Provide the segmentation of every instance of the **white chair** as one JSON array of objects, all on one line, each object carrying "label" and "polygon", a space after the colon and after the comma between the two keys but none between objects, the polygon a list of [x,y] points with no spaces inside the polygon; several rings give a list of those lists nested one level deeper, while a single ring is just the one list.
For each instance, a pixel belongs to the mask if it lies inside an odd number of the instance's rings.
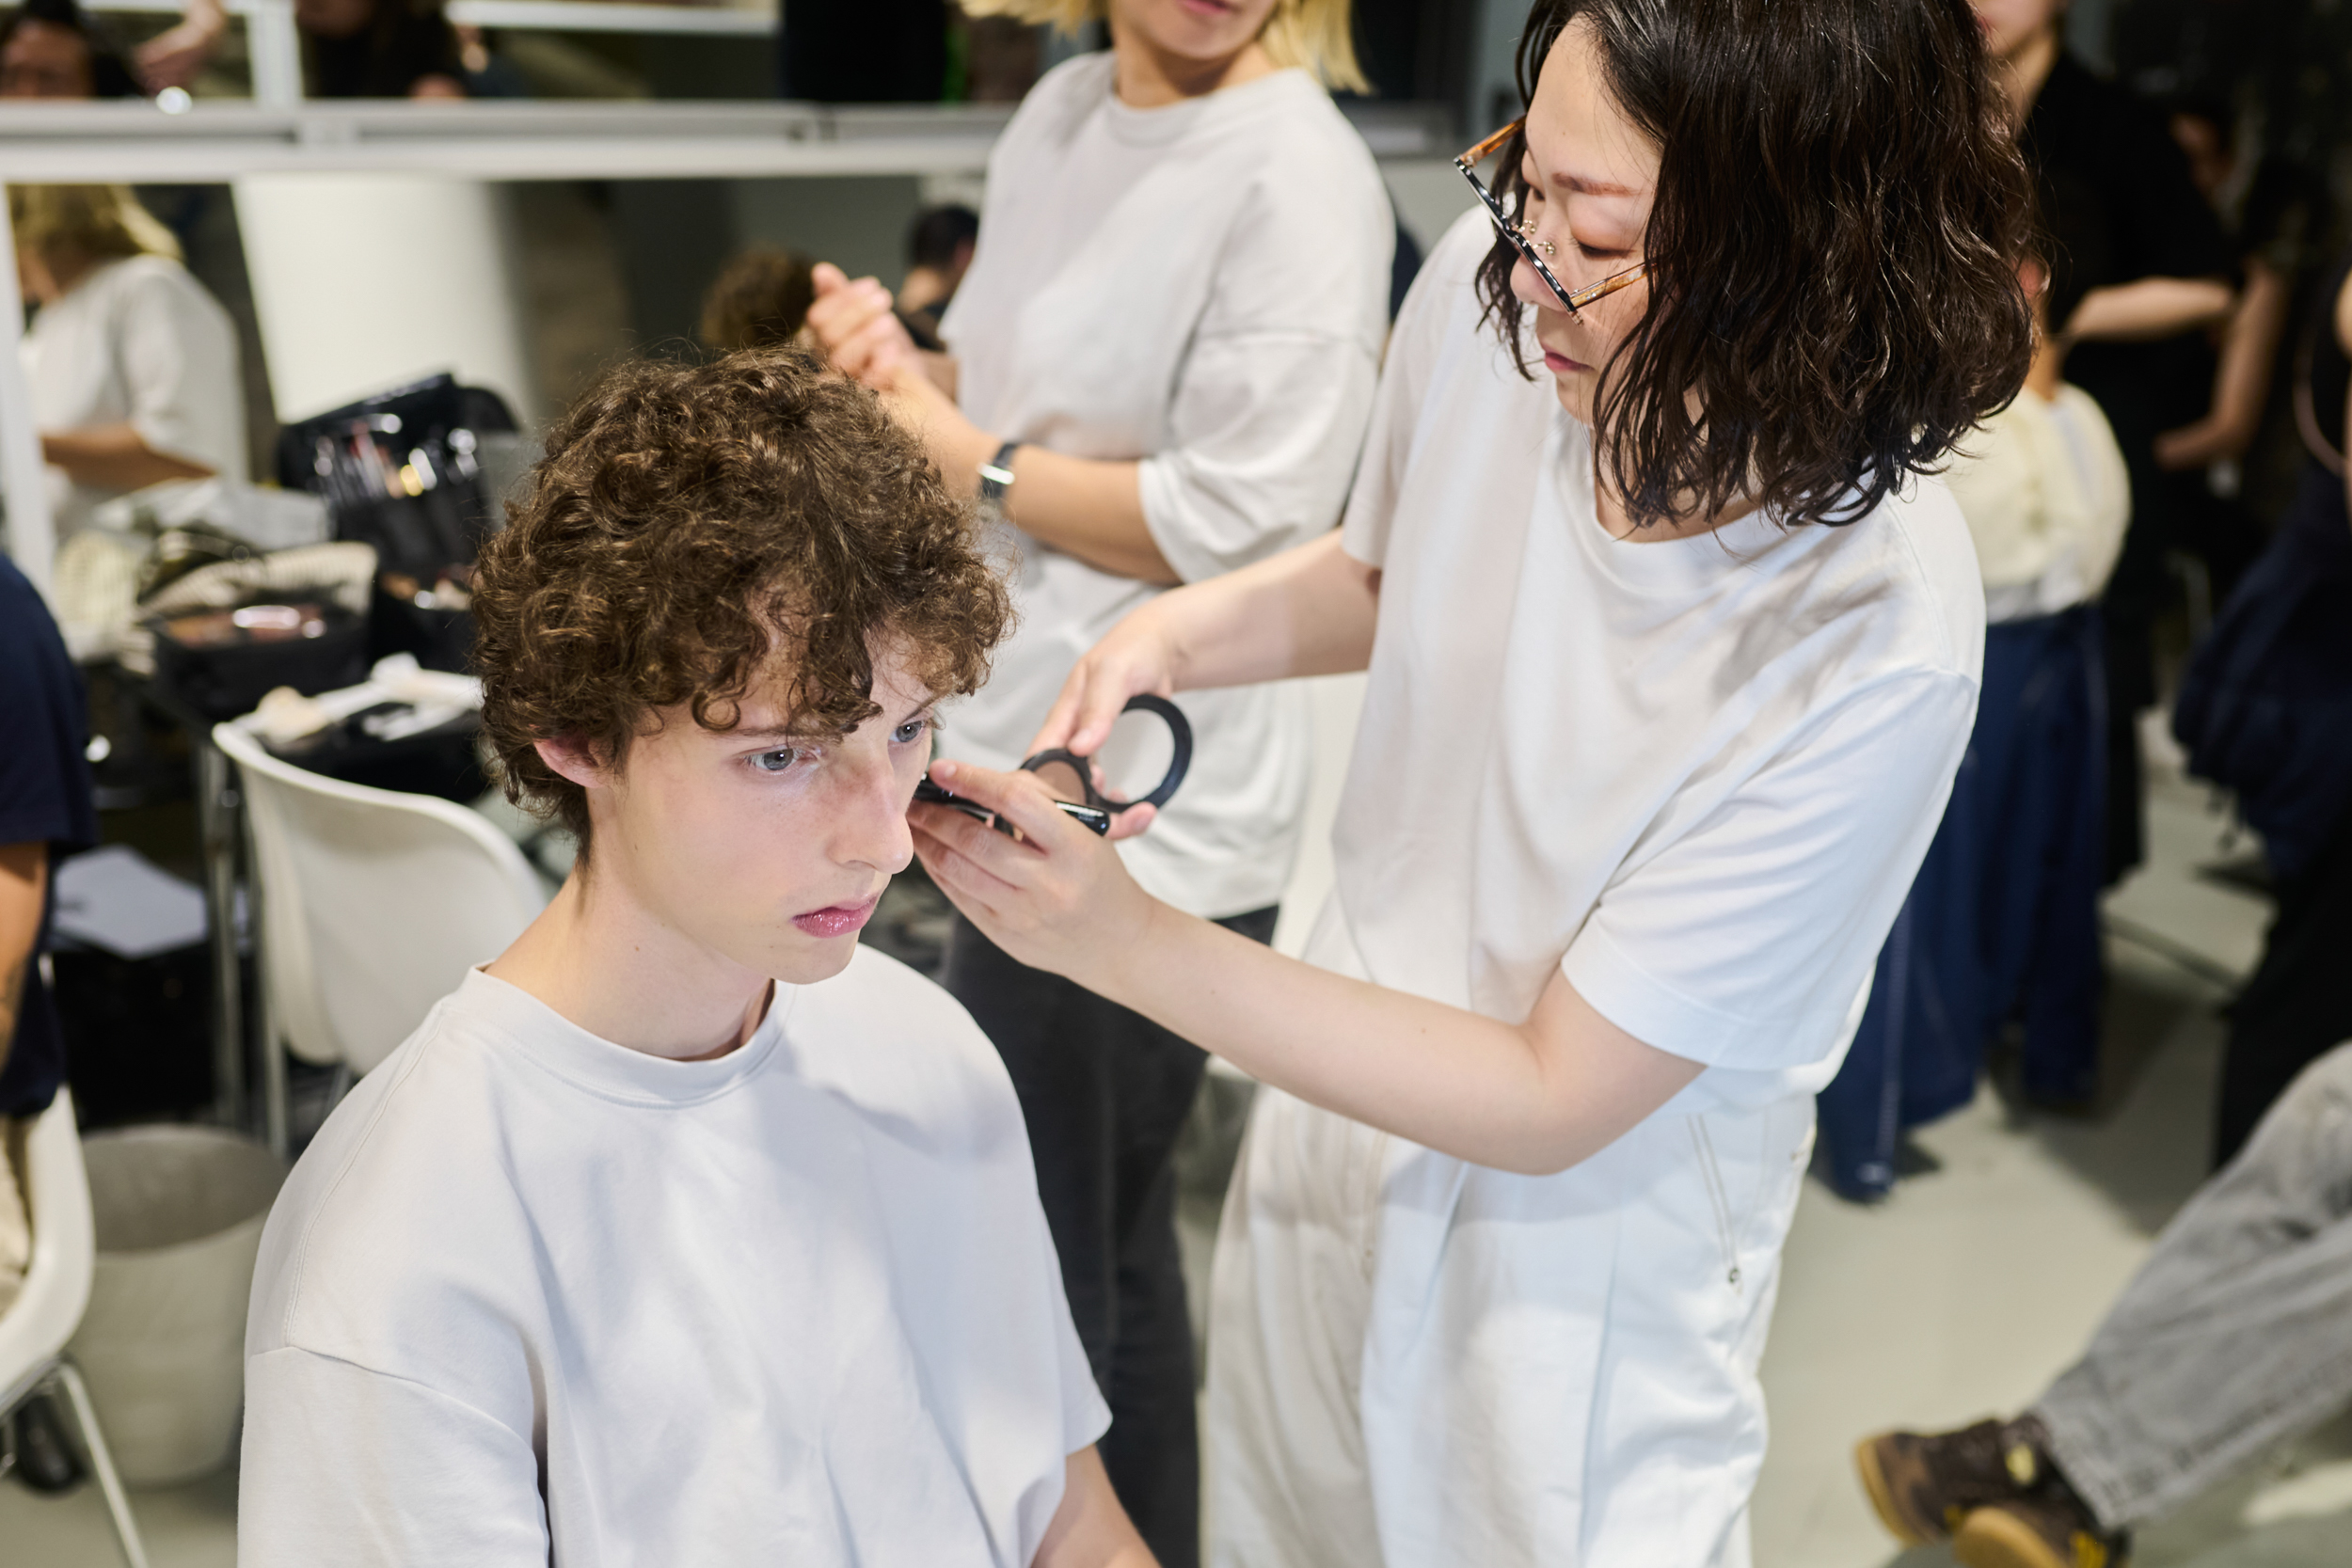
[{"label": "white chair", "polygon": [[289,765],[232,724],[215,729],[214,741],[239,769],[259,911],[265,1136],[274,1151],[287,1153],[286,1073],[279,1044],[306,1061],[364,1074],[421,1024],[433,1004],[457,988],[470,966],[495,958],[546,905],[538,876],[514,843],[479,814],[444,800],[345,784]]},{"label": "white chair", "polygon": [[61,1395],[70,1407],[100,1484],[124,1560],[132,1568],[147,1568],[148,1558],[81,1374],[63,1353],[87,1306],[95,1265],[95,1238],[91,1201],[70,1091],[61,1087],[53,1105],[30,1125],[24,1147],[24,1197],[29,1211],[32,1240],[30,1265],[16,1301],[0,1315],[0,1419],[37,1394]]}]

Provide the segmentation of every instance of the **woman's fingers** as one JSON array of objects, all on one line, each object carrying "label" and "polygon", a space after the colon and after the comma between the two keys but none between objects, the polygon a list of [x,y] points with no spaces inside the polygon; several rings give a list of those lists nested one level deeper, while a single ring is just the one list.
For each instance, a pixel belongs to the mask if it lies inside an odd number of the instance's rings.
[{"label": "woman's fingers", "polygon": [[891,312],[892,295],[876,278],[849,279],[836,265],[819,262],[812,274],[816,295],[803,323],[829,357],[847,373],[855,374],[870,352],[857,345],[862,334],[879,330],[886,336],[892,328],[902,338],[905,330]]}]

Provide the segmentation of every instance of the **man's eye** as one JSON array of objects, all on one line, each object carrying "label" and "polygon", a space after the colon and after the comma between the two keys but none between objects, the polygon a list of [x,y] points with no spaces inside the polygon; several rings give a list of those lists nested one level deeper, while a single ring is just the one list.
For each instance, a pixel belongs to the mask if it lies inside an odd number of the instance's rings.
[{"label": "man's eye", "polygon": [[803,754],[799,749],[786,748],[756,753],[751,760],[756,770],[768,773],[781,773],[789,769]]},{"label": "man's eye", "polygon": [[893,734],[894,742],[900,744],[910,743],[921,737],[930,727],[930,721],[927,717],[912,720],[897,727]]}]

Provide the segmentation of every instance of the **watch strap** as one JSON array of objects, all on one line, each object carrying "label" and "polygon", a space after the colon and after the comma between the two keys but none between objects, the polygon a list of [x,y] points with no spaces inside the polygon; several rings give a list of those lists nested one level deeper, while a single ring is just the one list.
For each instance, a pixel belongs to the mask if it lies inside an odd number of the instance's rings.
[{"label": "watch strap", "polygon": [[978,466],[979,483],[977,499],[985,507],[1001,511],[1004,497],[1014,479],[1011,465],[1014,454],[1023,443],[1018,440],[1008,440],[1001,445],[992,458]]}]

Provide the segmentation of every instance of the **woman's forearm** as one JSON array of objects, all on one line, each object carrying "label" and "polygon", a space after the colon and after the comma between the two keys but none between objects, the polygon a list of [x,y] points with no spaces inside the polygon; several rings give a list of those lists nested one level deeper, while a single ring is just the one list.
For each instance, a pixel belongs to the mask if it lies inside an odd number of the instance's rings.
[{"label": "woman's forearm", "polygon": [[2234,299],[2229,286],[2216,279],[2144,277],[2132,282],[2092,290],[2085,295],[2065,325],[2064,334],[2071,341],[2135,341],[2158,340],[2217,322],[2228,316]]},{"label": "woman's forearm", "polygon": [[1150,612],[1162,617],[1173,649],[1175,680],[1178,689],[1197,689],[1359,671],[1368,664],[1377,618],[1380,574],[1344,553],[1337,530],[1315,540],[1218,578],[1185,587],[1154,602]]},{"label": "woman's forearm", "polygon": [[133,426],[125,424],[43,433],[41,436],[43,461],[61,468],[75,481],[103,490],[130,491],[167,481],[209,478],[215,469],[150,449]]},{"label": "woman's forearm", "polygon": [[1645,1046],[1601,1018],[1563,977],[1555,976],[1527,1024],[1519,1026],[1320,970],[1154,901],[1148,930],[1119,945],[1104,971],[1080,975],[1081,982],[1297,1098],[1456,1158],[1525,1174],[1547,1174],[1579,1164],[1608,1146],[1696,1077],[1701,1065]]},{"label": "woman's forearm", "polygon": [[1104,571],[1155,584],[1172,584],[1182,580],[1162,553],[1144,518],[1137,462],[1090,460],[1025,445],[1016,451],[1009,468],[1016,478],[1005,496],[1006,518],[1033,537]]}]

